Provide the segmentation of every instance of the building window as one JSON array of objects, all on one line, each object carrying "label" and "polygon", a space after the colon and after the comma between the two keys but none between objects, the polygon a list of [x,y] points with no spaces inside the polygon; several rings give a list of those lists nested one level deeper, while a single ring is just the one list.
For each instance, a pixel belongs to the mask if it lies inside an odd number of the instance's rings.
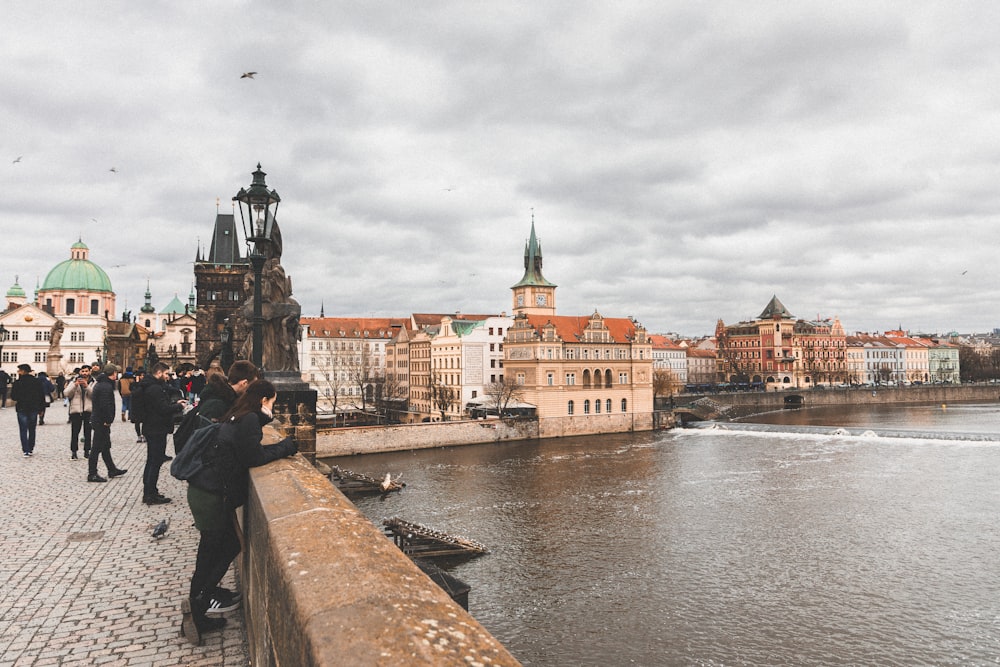
[{"label": "building window", "polygon": [[2,352],[2,362],[7,363],[11,362],[16,363],[18,360],[18,352]]},{"label": "building window", "polygon": [[628,373],[626,372],[620,372],[619,375],[619,384],[628,384]]},{"label": "building window", "polygon": [[623,413],[627,412],[627,399],[622,398],[624,399],[621,399],[621,410]]},{"label": "building window", "polygon": [[574,401],[570,400],[569,400],[567,404],[567,410],[568,415],[573,415],[574,413]]},{"label": "building window", "polygon": [[520,372],[516,375],[517,384],[520,385],[524,385],[525,383],[525,374]]},{"label": "building window", "polygon": [[584,414],[590,414],[590,401],[589,399],[584,401]]},{"label": "building window", "polygon": [[71,298],[66,300],[65,307],[65,311],[67,315],[71,315],[75,314],[75,300]]},{"label": "building window", "polygon": [[575,373],[567,373],[565,376],[566,381],[565,384],[571,386],[576,384],[575,379]]},{"label": "building window", "polygon": [[549,372],[548,374],[547,372],[547,385],[549,386],[553,386],[554,384],[554,373]]},{"label": "building window", "polygon": [[595,413],[596,414],[600,414],[601,412],[601,401],[600,399],[596,399],[594,403]]},{"label": "building window", "polygon": [[47,353],[45,352],[34,352],[34,363],[41,363],[46,361],[46,357]]},{"label": "building window", "polygon": [[95,315],[99,315],[99,301],[96,299],[92,299],[90,303],[90,314]]},{"label": "building window", "polygon": [[606,412],[610,414],[612,411],[612,403],[611,399],[607,399],[606,402]]}]

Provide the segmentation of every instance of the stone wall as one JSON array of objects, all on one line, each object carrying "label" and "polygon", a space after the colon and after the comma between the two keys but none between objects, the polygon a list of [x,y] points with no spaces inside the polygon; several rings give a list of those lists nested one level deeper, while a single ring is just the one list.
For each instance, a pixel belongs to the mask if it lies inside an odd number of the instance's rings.
[{"label": "stone wall", "polygon": [[318,432],[316,439],[316,456],[320,458],[365,453],[372,453],[517,440],[533,439],[539,437],[537,421],[528,419],[504,420],[489,419],[449,422],[435,422],[386,426],[332,429]]},{"label": "stone wall", "polygon": [[250,497],[244,511],[245,547],[241,561],[248,642],[253,666],[270,667],[281,665],[311,666],[392,665],[426,666],[519,665],[518,661],[474,619],[415,566],[379,529],[355,508],[333,485],[300,455],[251,470]]}]

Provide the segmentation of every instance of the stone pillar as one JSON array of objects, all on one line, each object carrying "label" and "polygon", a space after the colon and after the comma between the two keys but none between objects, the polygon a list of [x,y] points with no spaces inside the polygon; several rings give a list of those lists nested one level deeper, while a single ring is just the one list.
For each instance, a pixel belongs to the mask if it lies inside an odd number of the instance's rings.
[{"label": "stone pillar", "polygon": [[274,408],[275,420],[272,424],[280,430],[283,435],[295,437],[299,452],[311,463],[315,464],[316,456],[316,412],[317,392],[309,388],[308,384],[301,379],[301,375],[294,371],[264,371],[264,378],[273,384],[278,392]]},{"label": "stone pillar", "polygon": [[54,384],[54,380],[62,371],[62,354],[59,352],[49,352],[46,356],[46,372]]}]

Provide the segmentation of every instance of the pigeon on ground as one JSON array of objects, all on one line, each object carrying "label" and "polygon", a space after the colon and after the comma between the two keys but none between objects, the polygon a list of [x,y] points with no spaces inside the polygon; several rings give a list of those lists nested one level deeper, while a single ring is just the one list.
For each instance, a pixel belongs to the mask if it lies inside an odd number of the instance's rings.
[{"label": "pigeon on ground", "polygon": [[162,520],[157,524],[152,533],[152,537],[156,539],[160,539],[167,533],[169,526],[170,522],[169,517]]}]

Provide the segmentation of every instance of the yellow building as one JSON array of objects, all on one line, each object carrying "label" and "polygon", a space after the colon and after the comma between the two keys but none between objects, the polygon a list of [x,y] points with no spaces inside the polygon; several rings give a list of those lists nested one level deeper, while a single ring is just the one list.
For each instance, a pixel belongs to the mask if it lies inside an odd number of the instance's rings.
[{"label": "yellow building", "polygon": [[555,314],[555,286],[542,276],[542,255],[532,222],[531,234],[525,252],[523,278],[512,288],[515,319],[507,333],[504,344],[504,372],[519,388],[519,402],[535,406],[540,437],[552,437],[653,429],[652,345],[645,329],[631,318],[607,318],[595,311],[591,316],[559,316]]}]

